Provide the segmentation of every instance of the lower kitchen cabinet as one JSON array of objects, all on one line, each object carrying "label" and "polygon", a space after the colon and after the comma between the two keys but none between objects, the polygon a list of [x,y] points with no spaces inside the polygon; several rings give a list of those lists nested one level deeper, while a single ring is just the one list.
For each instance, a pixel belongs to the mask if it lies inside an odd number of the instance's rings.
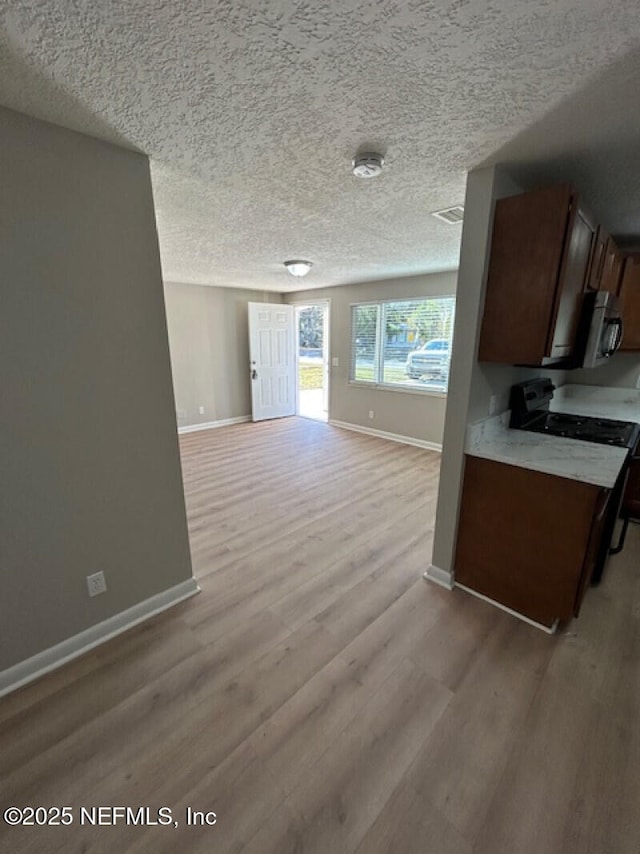
[{"label": "lower kitchen cabinet", "polygon": [[640,438],[634,450],[628,468],[619,515],[624,520],[617,544],[614,548],[613,553],[620,551],[624,547],[629,520],[640,521]]},{"label": "lower kitchen cabinet", "polygon": [[630,464],[628,476],[622,504],[624,513],[634,519],[640,519],[640,448],[637,447],[635,451],[634,456]]},{"label": "lower kitchen cabinet", "polygon": [[601,487],[468,455],[466,460],[455,564],[455,581],[545,626],[577,616],[599,553],[610,491]]}]

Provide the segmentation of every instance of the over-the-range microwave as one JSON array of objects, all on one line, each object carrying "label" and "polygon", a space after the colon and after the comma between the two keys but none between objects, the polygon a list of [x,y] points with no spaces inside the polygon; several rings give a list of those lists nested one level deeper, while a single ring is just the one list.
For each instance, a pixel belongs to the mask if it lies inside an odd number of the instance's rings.
[{"label": "over-the-range microwave", "polygon": [[578,365],[582,367],[595,367],[605,364],[619,348],[622,342],[623,332],[623,325],[618,300],[615,295],[607,291],[594,291],[585,295],[583,309],[582,347]]}]

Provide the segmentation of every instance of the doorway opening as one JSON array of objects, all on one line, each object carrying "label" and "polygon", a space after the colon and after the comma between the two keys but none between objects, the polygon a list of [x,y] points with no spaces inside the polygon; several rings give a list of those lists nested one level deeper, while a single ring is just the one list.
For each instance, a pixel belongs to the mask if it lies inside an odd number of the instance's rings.
[{"label": "doorway opening", "polygon": [[329,378],[329,337],[328,333],[329,315],[329,304],[327,300],[296,305],[297,371],[297,415],[326,422],[328,418]]}]

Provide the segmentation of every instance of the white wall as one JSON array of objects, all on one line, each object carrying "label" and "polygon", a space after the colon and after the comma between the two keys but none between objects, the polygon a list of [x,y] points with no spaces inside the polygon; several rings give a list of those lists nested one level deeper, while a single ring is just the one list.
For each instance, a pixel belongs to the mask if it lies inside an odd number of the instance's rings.
[{"label": "white wall", "polygon": [[[439,446],[442,442],[446,404],[445,396],[364,387],[348,382],[351,354],[351,319],[350,308],[353,303],[370,300],[403,299],[416,297],[453,295],[456,291],[457,271],[339,286],[329,288],[297,292],[286,296],[286,301],[291,303],[318,300],[330,300],[330,357],[339,359],[339,366],[330,368],[329,419],[420,440]],[[368,416],[370,409],[375,412],[373,421]]]},{"label": "white wall", "polygon": [[[0,369],[2,373],[0,559],[0,671],[7,668],[192,577],[179,458],[160,265],[148,161],[141,155],[2,109],[0,113],[0,218],[2,222],[0,260]],[[89,600],[84,576],[101,570],[106,574],[108,592]]]}]

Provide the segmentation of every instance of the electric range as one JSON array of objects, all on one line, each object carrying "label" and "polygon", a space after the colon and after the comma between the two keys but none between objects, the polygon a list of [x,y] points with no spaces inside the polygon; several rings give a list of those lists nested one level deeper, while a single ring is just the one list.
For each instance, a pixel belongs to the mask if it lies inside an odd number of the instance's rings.
[{"label": "electric range", "polygon": [[511,414],[510,427],[550,435],[632,449],[636,446],[640,433],[640,425],[632,422],[566,413],[550,412],[549,407],[555,387],[549,378],[536,378],[513,386],[511,390]]}]

